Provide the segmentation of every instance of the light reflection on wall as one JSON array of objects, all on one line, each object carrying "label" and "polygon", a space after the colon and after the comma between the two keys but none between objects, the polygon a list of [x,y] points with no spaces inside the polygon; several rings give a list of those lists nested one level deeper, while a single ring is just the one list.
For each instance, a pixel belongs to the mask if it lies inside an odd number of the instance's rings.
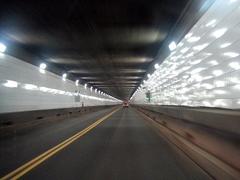
[{"label": "light reflection on wall", "polygon": [[37,85],[31,84],[25,84],[12,80],[4,80],[6,81],[2,83],[3,86],[9,88],[17,88],[21,87],[22,89],[34,91],[40,91],[45,93],[49,93],[54,95],[58,95],[75,96],[79,96],[83,98],[88,99],[100,101],[109,102],[115,102],[117,101],[109,98],[101,98],[93,96],[85,95],[78,92],[77,93],[75,92],[64,91],[62,90],[54,89],[46,87],[38,87]]},{"label": "light reflection on wall", "polygon": [[148,75],[148,79],[144,81],[143,88],[138,89],[131,98],[132,101],[136,103],[149,103],[142,98],[148,90],[151,92],[152,98],[150,103],[154,104],[165,105],[203,106],[212,107],[233,108],[231,109],[240,108],[240,53],[240,1],[217,0],[210,8],[200,19],[177,45],[168,57],[164,60],[162,64],[158,64],[154,73]]}]

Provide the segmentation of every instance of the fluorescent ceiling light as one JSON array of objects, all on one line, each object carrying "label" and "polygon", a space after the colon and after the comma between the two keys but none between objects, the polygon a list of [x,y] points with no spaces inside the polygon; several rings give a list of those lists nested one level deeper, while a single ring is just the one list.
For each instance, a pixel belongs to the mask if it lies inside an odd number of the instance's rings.
[{"label": "fluorescent ceiling light", "polygon": [[231,45],[231,43],[224,43],[220,45],[220,48],[225,48]]},{"label": "fluorescent ceiling light", "polygon": [[154,66],[156,70],[157,69],[159,68],[159,64],[156,63]]},{"label": "fluorescent ceiling light", "polygon": [[195,36],[188,38],[188,40],[187,41],[191,43],[194,42],[198,42],[196,41],[200,40],[200,37],[196,36]]},{"label": "fluorescent ceiling light", "polygon": [[176,47],[177,47],[175,42],[173,41],[169,44],[168,48],[169,46],[170,51],[174,51],[172,50],[176,49]]},{"label": "fluorescent ceiling light", "polygon": [[223,81],[222,81],[218,80],[220,81],[215,81],[214,83],[216,87],[224,87],[226,83]]},{"label": "fluorescent ceiling light", "polygon": [[3,86],[11,88],[15,88],[18,87],[18,82],[10,80],[6,80],[8,81],[5,83],[3,83]]},{"label": "fluorescent ceiling light", "polygon": [[206,24],[206,27],[214,27],[215,26],[217,21],[215,20],[217,19],[214,19],[210,21]]},{"label": "fluorescent ceiling light", "polygon": [[45,71],[45,70],[47,66],[45,63],[41,63],[39,66],[39,70],[41,74],[42,72],[44,75]]},{"label": "fluorescent ceiling light", "polygon": [[2,52],[2,53],[6,51],[7,47],[2,43],[0,43],[0,52]]},{"label": "fluorescent ceiling light", "polygon": [[40,69],[45,70],[47,66],[45,63],[41,63],[39,67]]},{"label": "fluorescent ceiling light", "polygon": [[221,70],[215,70],[211,73],[214,74],[212,75],[219,76],[223,74],[223,71]]},{"label": "fluorescent ceiling light", "polygon": [[35,85],[31,84],[25,84],[23,88],[27,90],[37,90],[39,88]]},{"label": "fluorescent ceiling light", "polygon": [[230,65],[229,66],[234,69],[237,70],[239,70],[240,69],[240,65],[239,62],[232,62],[228,64]]},{"label": "fluorescent ceiling light", "polygon": [[67,76],[67,74],[65,72],[62,76],[62,80],[65,81]]},{"label": "fluorescent ceiling light", "polygon": [[239,56],[239,54],[235,52],[227,52],[222,55],[233,58]]},{"label": "fluorescent ceiling light", "polygon": [[76,80],[75,83],[76,86],[80,85],[79,84],[79,80]]},{"label": "fluorescent ceiling light", "polygon": [[184,53],[188,51],[190,49],[186,47],[181,50],[179,51],[182,53]]},{"label": "fluorescent ceiling light", "polygon": [[179,42],[177,46],[179,47],[182,47],[184,43],[180,42],[180,44]]},{"label": "fluorescent ceiling light", "polygon": [[192,35],[192,33],[189,33],[185,35],[186,40],[187,39],[191,37]]},{"label": "fluorescent ceiling light", "polygon": [[207,43],[204,44],[195,46],[194,45],[193,50],[195,50],[200,51],[207,47],[209,44]]},{"label": "fluorescent ceiling light", "polygon": [[214,94],[223,95],[221,94],[226,94],[226,91],[222,90],[214,90]]},{"label": "fluorescent ceiling light", "polygon": [[222,28],[220,29],[219,29],[213,32],[211,35],[216,38],[219,38],[225,34],[227,30],[227,28]]}]

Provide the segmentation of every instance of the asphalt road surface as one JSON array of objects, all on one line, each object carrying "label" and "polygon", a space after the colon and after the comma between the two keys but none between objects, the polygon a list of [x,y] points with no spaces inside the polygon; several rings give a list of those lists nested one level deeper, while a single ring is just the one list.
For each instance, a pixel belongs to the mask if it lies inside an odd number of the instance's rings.
[{"label": "asphalt road surface", "polygon": [[[55,154],[47,158],[35,167],[23,174],[22,179],[67,179],[96,180],[178,180],[186,180],[190,179],[201,180],[209,179],[209,177],[194,163],[182,153],[176,151],[176,149],[157,134],[148,124],[145,119],[132,108],[122,108],[111,116],[65,147]],[[111,109],[95,112],[91,114],[43,127],[25,134],[10,138],[0,140],[1,151],[0,164],[0,173],[1,177],[17,168],[40,154],[57,145],[66,139],[94,123],[95,121],[109,113]]]}]

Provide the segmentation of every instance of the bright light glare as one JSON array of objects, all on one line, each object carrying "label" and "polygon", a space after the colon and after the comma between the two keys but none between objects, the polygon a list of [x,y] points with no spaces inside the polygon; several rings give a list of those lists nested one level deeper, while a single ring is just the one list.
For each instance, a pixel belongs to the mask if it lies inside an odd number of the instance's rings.
[{"label": "bright light glare", "polygon": [[190,49],[186,47],[181,50],[179,51],[182,53],[184,53],[188,51]]},{"label": "bright light glare", "polygon": [[39,67],[39,72],[43,74],[45,73],[45,70],[47,66],[45,63],[41,63]]},{"label": "bright light glare", "polygon": [[189,33],[185,35],[186,40],[187,39],[191,37],[192,35],[192,33]]},{"label": "bright light glare", "polygon": [[225,34],[227,30],[227,28],[222,28],[220,29],[219,29],[213,32],[211,35],[216,38],[219,38]]},{"label": "bright light glare", "polygon": [[211,73],[214,74],[212,75],[219,76],[223,74],[223,71],[221,70],[215,70]]},{"label": "bright light glare", "polygon": [[45,63],[41,63],[39,67],[40,69],[45,70],[47,66]]},{"label": "bright light glare", "polygon": [[27,90],[37,90],[39,88],[35,85],[31,84],[25,84],[23,88]]},{"label": "bright light glare", "polygon": [[87,88],[87,84],[84,84],[84,88],[86,89]]},{"label": "bright light glare", "polygon": [[209,44],[207,43],[204,44],[195,46],[194,45],[193,50],[195,50],[200,51],[207,47]]},{"label": "bright light glare", "polygon": [[216,87],[224,87],[225,86],[225,82],[223,81],[222,81],[218,80],[220,81],[215,81],[215,83],[214,83]]},{"label": "bright light glare", "polygon": [[79,80],[76,80],[75,83],[76,86],[80,85],[79,84]]},{"label": "bright light glare", "polygon": [[66,81],[67,74],[65,72],[62,76],[62,80],[65,81]]},{"label": "bright light glare", "polygon": [[3,83],[3,86],[11,88],[15,88],[18,87],[18,82],[10,80],[6,80],[8,81],[5,83]]},{"label": "bright light glare", "polygon": [[209,61],[208,64],[212,65],[215,66],[213,65],[218,65],[218,62],[215,60],[211,60],[213,61]]},{"label": "bright light glare", "polygon": [[175,42],[173,41],[169,44],[168,48],[169,46],[170,51],[174,51],[172,50],[176,49],[177,46]]},{"label": "bright light glare", "polygon": [[239,54],[235,52],[227,52],[222,55],[233,58],[239,56]]},{"label": "bright light glare", "polygon": [[206,24],[206,27],[214,27],[216,24],[216,19],[214,19],[212,20]]},{"label": "bright light glare", "polygon": [[224,43],[220,45],[220,48],[225,48],[231,45],[231,43]]},{"label": "bright light glare", "polygon": [[157,69],[159,68],[159,64],[156,63],[154,66],[156,70]]},{"label": "bright light glare", "polygon": [[2,43],[0,43],[0,52],[2,52],[2,53],[6,51],[7,47]]},{"label": "bright light glare", "polygon": [[237,70],[239,70],[240,69],[240,65],[239,62],[232,62],[228,64],[230,65],[229,66],[234,69]]},{"label": "bright light glare", "polygon": [[188,40],[187,41],[191,43],[194,42],[198,42],[196,41],[200,40],[200,37],[196,36],[195,36],[188,38]]}]

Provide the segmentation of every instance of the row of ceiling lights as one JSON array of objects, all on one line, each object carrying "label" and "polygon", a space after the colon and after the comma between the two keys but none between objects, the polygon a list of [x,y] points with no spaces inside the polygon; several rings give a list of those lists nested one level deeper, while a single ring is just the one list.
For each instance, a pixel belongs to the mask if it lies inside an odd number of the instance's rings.
[{"label": "row of ceiling lights", "polygon": [[[39,66],[39,72],[43,74],[45,74],[47,66],[45,63],[41,63]],[[107,94],[99,90],[98,91],[95,87],[95,93],[99,93],[99,94],[107,96],[116,100],[119,100],[115,98],[110,95]],[[1,43],[0,44],[0,53],[4,53],[7,49],[7,46],[5,44]],[[63,73],[62,76],[62,80],[65,81],[66,81],[67,77],[67,73]],[[75,83],[76,86],[79,86],[79,80],[76,80]],[[84,84],[84,88],[87,89],[87,84]],[[93,87],[90,87],[90,91],[92,92],[93,91]]]}]

